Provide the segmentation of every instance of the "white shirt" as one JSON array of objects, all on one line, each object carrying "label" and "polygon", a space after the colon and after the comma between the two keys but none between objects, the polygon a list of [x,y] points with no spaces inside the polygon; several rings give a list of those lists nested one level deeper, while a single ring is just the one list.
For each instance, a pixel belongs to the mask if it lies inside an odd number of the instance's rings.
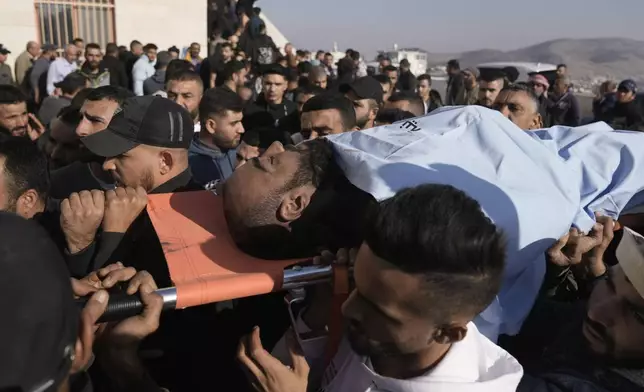
[{"label": "white shirt", "polygon": [[515,392],[523,374],[523,368],[515,358],[480,334],[475,325],[470,322],[465,339],[453,345],[445,356],[431,371],[420,377],[404,380],[399,380],[380,376],[374,371],[370,360],[354,353],[346,339],[342,344],[337,354],[326,372],[322,391],[327,392],[458,392],[464,391],[481,392]]},{"label": "white shirt", "polygon": [[[504,350],[493,343],[480,333],[473,323],[469,323],[467,334],[463,340],[452,345],[449,351],[433,369],[424,375],[413,379],[401,380],[381,376],[374,371],[369,358],[359,356],[352,350],[348,341],[344,339],[335,357],[324,373],[320,391],[327,392],[460,392],[464,391],[483,392],[515,392],[523,374],[523,369],[517,360]],[[302,347],[312,370],[310,380],[315,378],[315,365],[321,363],[325,349],[325,342],[315,341],[310,344],[305,342]],[[283,358],[284,342],[280,340],[273,354],[279,358]],[[300,319],[297,326],[298,330],[306,330]]]},{"label": "white shirt", "polygon": [[146,55],[142,55],[134,64],[132,73],[134,84],[134,93],[138,96],[144,96],[143,84],[145,80],[154,75],[155,71],[155,67],[156,61],[150,62],[148,57]]},{"label": "white shirt", "polygon": [[77,70],[79,68],[75,62],[71,63],[64,58],[60,57],[54,61],[50,64],[47,77],[47,94],[52,95],[56,88],[53,84],[60,82],[69,74]]}]

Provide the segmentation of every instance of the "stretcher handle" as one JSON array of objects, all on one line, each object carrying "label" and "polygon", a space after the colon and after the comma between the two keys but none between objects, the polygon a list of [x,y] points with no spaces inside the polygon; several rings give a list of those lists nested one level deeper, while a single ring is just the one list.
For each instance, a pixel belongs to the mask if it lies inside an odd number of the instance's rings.
[{"label": "stretcher handle", "polygon": [[[144,305],[139,294],[129,295],[119,292],[117,293],[111,293],[106,310],[96,323],[115,322],[120,321],[141,314],[144,308]],[[160,295],[163,299],[163,310],[175,309],[176,303],[176,288],[172,287],[157,290],[156,293]],[[75,300],[76,304],[80,309],[84,308],[90,297],[90,296],[79,298]]]}]

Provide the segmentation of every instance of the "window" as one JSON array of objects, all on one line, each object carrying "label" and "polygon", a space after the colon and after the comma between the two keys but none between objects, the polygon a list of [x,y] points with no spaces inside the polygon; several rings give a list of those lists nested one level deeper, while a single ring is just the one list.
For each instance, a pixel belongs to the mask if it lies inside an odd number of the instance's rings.
[{"label": "window", "polygon": [[86,43],[95,42],[105,49],[106,43],[115,41],[114,26],[114,0],[35,0],[35,8],[41,44],[54,44],[61,48],[70,43],[77,37],[82,38]]}]

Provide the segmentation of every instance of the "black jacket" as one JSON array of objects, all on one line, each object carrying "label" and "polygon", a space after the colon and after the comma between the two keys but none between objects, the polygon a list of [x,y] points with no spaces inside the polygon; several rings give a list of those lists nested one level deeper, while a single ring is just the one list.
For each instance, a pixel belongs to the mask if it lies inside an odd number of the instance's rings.
[{"label": "black jacket", "polygon": [[417,84],[417,80],[415,76],[409,71],[400,73],[396,88],[402,92],[415,92]]},{"label": "black jacket", "polygon": [[604,115],[599,118],[599,120],[604,121],[616,129],[627,130],[644,131],[644,116],[642,108],[637,101],[633,101],[626,103],[616,103],[612,109],[607,111]]},{"label": "black jacket", "polygon": [[549,111],[551,126],[557,125],[561,125],[575,127],[580,125],[581,121],[581,113],[579,101],[572,93],[568,92],[560,97],[555,97],[553,96],[549,97],[550,103]]},{"label": "black jacket", "polygon": [[124,63],[115,57],[106,55],[103,59],[100,65],[100,69],[107,69],[110,73],[110,86],[122,87],[127,89],[129,85],[129,80],[126,69]]},{"label": "black jacket", "polygon": [[[244,112],[243,124],[246,131],[273,129],[278,129],[292,133],[299,131],[298,129],[293,129],[293,121],[297,120],[298,115],[297,106],[294,102],[284,99],[281,104],[271,104],[266,101],[263,95],[260,95],[255,103],[249,104]],[[299,123],[295,121],[295,124]]]},{"label": "black jacket", "polygon": [[[105,232],[97,234],[97,240],[84,250],[76,255],[75,263],[69,266],[73,276],[84,276],[88,273],[109,264],[119,261],[125,265],[134,267],[138,270],[146,270],[152,274],[159,287],[166,287],[171,285],[168,269],[162,249],[155,231],[145,209],[132,224],[126,233],[115,233]],[[203,190],[200,186],[193,181],[189,168],[187,170],[153,190],[150,194]]]}]

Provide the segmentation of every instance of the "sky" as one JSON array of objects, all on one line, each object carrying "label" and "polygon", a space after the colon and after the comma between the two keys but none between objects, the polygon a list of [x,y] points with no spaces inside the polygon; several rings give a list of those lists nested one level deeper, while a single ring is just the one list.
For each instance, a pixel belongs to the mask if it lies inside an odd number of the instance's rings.
[{"label": "sky", "polygon": [[372,57],[378,50],[392,49],[394,44],[404,47],[419,47],[434,53],[453,53],[481,49],[513,50],[548,40],[563,38],[625,37],[644,41],[644,0],[540,0],[536,2],[524,0],[303,0],[258,0],[256,4],[289,40],[298,48],[331,50],[335,41],[341,51],[351,47]]}]

